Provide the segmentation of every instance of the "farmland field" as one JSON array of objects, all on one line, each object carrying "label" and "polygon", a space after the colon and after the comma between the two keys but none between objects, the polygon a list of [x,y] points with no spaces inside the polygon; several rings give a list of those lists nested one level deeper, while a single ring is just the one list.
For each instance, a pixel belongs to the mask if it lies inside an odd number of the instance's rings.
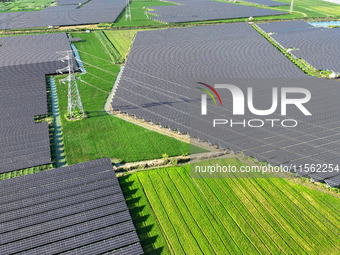
[{"label": "farmland field", "polygon": [[[340,199],[330,195],[302,185],[286,179],[272,178],[190,178],[188,166],[142,171],[119,178],[145,252],[150,254],[156,253],[170,254],[282,254],[340,254],[340,241],[338,237],[340,233]],[[237,158],[218,160],[220,165],[226,165],[230,164],[238,166],[243,164]],[[208,164],[217,163],[211,160]]]},{"label": "farmland field", "polygon": [[[319,17],[340,17],[340,5],[321,0],[297,0],[299,1],[294,1],[294,11],[297,11],[306,14],[308,18]],[[284,7],[282,6],[278,8],[278,10],[282,10],[286,9],[289,10],[289,6]],[[292,1],[288,0],[279,0],[282,2],[289,3]]]},{"label": "farmland field", "polygon": [[15,0],[17,1],[11,0],[13,1],[6,2],[0,1],[0,12],[10,12],[35,11],[43,9],[50,5],[53,1],[51,0],[34,0],[36,1],[28,0]]},{"label": "farmland field", "polygon": [[[68,121],[64,118],[67,112],[67,86],[56,81],[62,125],[66,159],[68,164],[73,164],[99,158],[105,157],[118,158],[126,162],[136,161],[157,158],[161,158],[162,154],[166,153],[170,156],[185,154],[190,152],[190,145],[180,141],[160,134],[122,120],[116,117],[107,114],[104,110],[104,105],[111,90],[120,66],[112,64],[110,59],[101,45],[94,33],[88,34],[82,34],[76,33],[73,37],[81,37],[83,41],[75,44],[86,67],[87,73],[80,77],[84,82],[78,80],[78,85],[84,109],[88,114],[88,118],[77,121]],[[98,69],[93,66],[102,68]]]},{"label": "farmland field", "polygon": [[125,58],[129,51],[132,44],[133,39],[138,30],[106,30],[105,33],[107,37],[115,47],[117,49],[121,56]]},{"label": "farmland field", "polygon": [[113,64],[122,64],[124,61],[122,57],[115,47],[113,45],[111,41],[107,38],[106,34],[102,31],[96,31],[94,32],[97,37],[98,40],[101,44],[106,53],[110,58]]},{"label": "farmland field", "polygon": [[131,26],[135,27],[144,26],[161,25],[162,23],[148,19],[145,13],[145,10],[152,6],[154,6],[174,5],[173,3],[165,2],[158,0],[151,0],[147,1],[141,0],[132,0],[130,6],[132,16],[132,20],[125,20],[125,9],[113,25],[115,27],[127,27]]}]

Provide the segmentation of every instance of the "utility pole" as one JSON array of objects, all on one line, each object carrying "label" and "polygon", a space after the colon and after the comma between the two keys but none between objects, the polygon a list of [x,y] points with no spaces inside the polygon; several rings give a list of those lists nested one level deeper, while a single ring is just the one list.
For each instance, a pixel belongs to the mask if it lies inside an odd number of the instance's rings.
[{"label": "utility pole", "polygon": [[291,0],[290,11],[291,14],[293,12],[293,8],[294,0]]},{"label": "utility pole", "polygon": [[126,11],[125,16],[125,20],[126,22],[128,18],[129,18],[131,22],[132,17],[131,16],[130,1],[131,0],[126,0]]},{"label": "utility pole", "polygon": [[59,60],[65,63],[66,61],[67,65],[65,68],[59,69],[56,71],[60,73],[68,72],[68,77],[65,78],[60,81],[64,83],[67,82],[68,84],[68,113],[70,120],[74,119],[77,109],[83,118],[85,116],[80,96],[74,71],[74,58],[72,50],[60,52],[57,53],[63,55],[63,57],[60,57]]}]

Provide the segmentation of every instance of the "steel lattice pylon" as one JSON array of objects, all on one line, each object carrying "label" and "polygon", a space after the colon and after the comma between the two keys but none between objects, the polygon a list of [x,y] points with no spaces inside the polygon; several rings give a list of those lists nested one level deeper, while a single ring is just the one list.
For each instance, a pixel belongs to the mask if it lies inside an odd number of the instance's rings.
[{"label": "steel lattice pylon", "polygon": [[76,111],[78,110],[81,115],[84,116],[84,112],[79,92],[76,79],[74,72],[74,58],[72,50],[68,51],[58,52],[58,53],[64,56],[58,59],[63,62],[67,62],[68,65],[64,68],[57,70],[57,72],[61,73],[68,72],[68,77],[65,78],[60,81],[64,83],[67,82],[68,84],[68,114],[70,119],[74,119]]},{"label": "steel lattice pylon", "polygon": [[291,0],[290,11],[291,14],[293,12],[294,0]]},{"label": "steel lattice pylon", "polygon": [[125,16],[125,20],[126,22],[128,18],[129,18],[131,22],[132,17],[131,16],[130,1],[131,0],[126,0],[126,11]]}]

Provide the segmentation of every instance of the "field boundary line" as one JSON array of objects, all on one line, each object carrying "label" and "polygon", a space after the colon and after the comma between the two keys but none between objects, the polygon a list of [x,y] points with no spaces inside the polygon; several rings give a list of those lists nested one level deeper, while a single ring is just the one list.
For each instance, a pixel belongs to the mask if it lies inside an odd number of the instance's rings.
[{"label": "field boundary line", "polygon": [[[309,244],[311,243],[306,242],[299,232],[297,232],[290,222],[289,222],[275,206],[273,206],[273,203],[267,199],[259,189],[254,183],[249,181],[250,185],[259,193],[257,194],[261,194],[261,198],[265,201],[265,203],[258,198],[254,197],[257,202],[262,205],[262,209],[263,207],[271,217],[276,220],[276,222],[283,228],[281,229],[285,229],[281,222],[277,220],[276,219],[275,217],[271,212],[270,208],[272,207],[280,216],[284,224],[285,223],[289,228],[290,232],[294,233],[290,233],[286,231],[285,232],[304,252],[306,249],[305,245],[308,244],[308,248],[312,248],[313,247]],[[299,238],[300,243],[296,241],[296,237],[295,239],[291,237],[292,236],[290,235],[295,233]],[[249,188],[245,183],[242,187],[246,190],[251,194],[249,190]]]},{"label": "field boundary line", "polygon": [[138,174],[136,174],[137,179],[142,189],[143,194],[144,194],[147,201],[150,206],[151,210],[153,213],[157,222],[164,236],[169,249],[172,254],[174,254],[174,250],[173,252],[171,245],[170,247],[170,240],[169,242],[168,237],[164,230],[163,226],[160,222],[156,214],[148,197],[145,191],[145,189],[142,183],[139,178]]},{"label": "field boundary line", "polygon": [[[297,183],[298,184],[302,187],[306,187],[307,189],[305,190],[306,194],[314,198],[314,200],[320,204],[320,206],[325,205],[327,207],[332,207],[333,209],[338,211],[339,209],[334,207],[333,204],[326,201],[328,203],[325,203],[325,200],[321,199],[311,192],[311,190],[317,192],[321,192],[325,195],[327,195],[331,196],[336,199],[338,199],[338,197],[336,197],[331,194],[324,192],[324,190],[320,189],[314,189],[309,186],[301,184],[302,183]],[[337,216],[335,216],[336,220],[340,222],[340,218]],[[295,183],[297,182],[293,182]]]},{"label": "field boundary line", "polygon": [[[289,197],[286,193],[290,194],[290,196],[293,196],[289,190],[285,190],[288,192],[282,192],[281,189],[279,189],[278,185],[272,182],[268,179],[267,181],[280,193],[287,196],[285,196],[287,200],[291,201],[292,205],[294,205],[298,211],[301,211],[300,209],[302,209],[299,207],[305,208],[302,211],[307,211],[311,214],[309,215],[313,215],[313,218],[316,218],[321,225],[323,225],[322,221],[321,223],[318,217],[314,217],[314,214],[311,213],[310,212],[309,208],[304,204],[303,203],[299,203],[302,204],[300,206]],[[327,236],[328,238],[333,240],[333,239],[329,234],[329,233],[319,227],[316,227],[317,231],[322,235],[320,236]],[[314,220],[313,220],[311,225],[315,225],[317,224],[312,224],[316,221]],[[336,247],[338,251],[339,249],[336,245],[333,247]],[[305,217],[308,219],[310,219],[310,217]],[[330,224],[329,220],[325,218]],[[305,200],[304,198],[301,199]],[[313,207],[312,205],[309,206]],[[284,185],[285,187],[287,186],[285,185]],[[308,204],[308,201],[307,202]]]},{"label": "field boundary line", "polygon": [[[183,214],[178,207],[177,208],[178,210],[184,223],[187,227],[191,235],[195,241],[198,247],[202,254],[204,254],[204,253],[200,245],[195,236],[191,230],[191,229],[188,225],[184,219]],[[163,179],[158,172],[157,173],[162,181],[163,183],[163,187],[166,187],[166,189],[170,195],[174,205],[177,206],[173,197],[171,192],[170,192],[169,188],[166,184]]]},{"label": "field boundary line", "polygon": [[[278,195],[282,194],[288,202],[290,202],[292,206],[291,210],[284,206],[284,207],[289,213],[289,214],[293,215],[293,212],[290,212],[295,209],[299,212],[301,212],[301,211],[298,205],[292,201],[289,197],[285,196],[285,192],[284,194],[274,183],[274,187],[270,181],[269,180],[268,185],[271,185],[276,191],[274,192]],[[306,214],[303,210],[302,216],[306,216],[305,219],[305,223],[307,223],[314,228],[315,228],[314,232],[319,232],[320,236],[324,237],[324,233],[323,229],[321,232],[320,228],[314,226],[316,225],[312,223],[315,221],[312,221],[311,223],[309,216],[308,218]],[[319,243],[322,248],[323,245],[324,244],[317,239],[313,237],[312,238],[316,240],[315,241]],[[309,231],[305,228],[305,224],[301,224],[302,226],[306,231],[308,233],[312,236]],[[267,194],[267,188],[263,188],[265,191]],[[264,186],[263,185],[259,184],[262,188]],[[326,250],[327,250],[327,248],[323,248]],[[279,203],[281,204],[280,201]],[[294,215],[293,217],[295,218]],[[300,222],[299,220],[298,222]]]},{"label": "field boundary line", "polygon": [[[197,198],[197,197],[194,193],[192,189],[188,184],[183,178],[181,175],[181,172],[180,174],[176,168],[176,173],[177,173],[179,177],[191,192],[197,203],[204,213],[206,215],[207,215],[206,211],[203,209],[201,204]],[[218,220],[213,216],[213,213],[211,209],[207,204],[206,206],[207,208],[211,214],[212,218],[216,221],[216,224],[219,224]],[[224,240],[219,234],[218,236],[219,238],[223,243],[226,249],[228,250],[229,254],[233,254],[229,251],[228,247],[224,241]],[[212,224],[212,220],[207,216],[207,218],[213,227],[216,232],[216,227]],[[223,227],[223,228],[228,234],[229,235],[228,231]],[[202,199],[204,199],[203,196]],[[172,179],[171,176],[170,178]],[[220,224],[223,226],[221,223]],[[184,167],[183,168],[184,170]],[[197,192],[198,194],[198,191]]]},{"label": "field boundary line", "polygon": [[[274,201],[276,202],[272,201],[276,204],[279,204],[286,212],[287,214],[291,216],[291,218],[295,220],[300,226],[301,230],[303,229],[308,237],[309,237],[309,241],[311,241],[313,240],[320,244],[321,247],[323,247],[322,243],[321,243],[311,235],[310,231],[307,230],[302,222],[297,219],[291,211],[290,209],[289,209],[282,203],[277,200]],[[256,179],[254,179],[254,183],[255,183],[269,196],[267,197],[271,197],[268,192],[266,187],[265,189],[260,183],[258,183]],[[311,244],[308,242],[311,246],[313,250],[317,253],[317,250],[314,249],[313,244],[313,243]],[[328,251],[325,247],[324,249]],[[273,200],[273,198],[270,199]]]},{"label": "field boundary line", "polygon": [[[212,249],[215,253],[216,254],[218,254],[214,248],[214,247],[209,240],[199,224],[193,215],[191,211],[184,200],[182,195],[179,191],[176,185],[173,181],[168,172],[166,173],[169,179],[171,180],[172,184],[173,185],[186,208],[192,217],[192,218],[203,235],[206,239],[207,241],[210,245]],[[164,184],[165,182],[162,176],[159,174],[161,177],[163,181]]]},{"label": "field boundary line", "polygon": [[[224,193],[226,194],[224,191],[223,187],[225,186],[226,187],[228,187],[229,192],[233,194],[235,197],[239,199],[240,203],[245,209],[248,213],[249,215],[253,215],[245,204],[244,205],[243,199],[241,199],[239,195],[237,195],[226,181],[222,177],[224,185],[222,186],[216,182],[215,178],[213,178],[216,184],[220,186]],[[286,253],[281,246],[277,243],[275,241],[271,235],[264,229],[260,223],[260,221],[255,217],[253,217],[256,224],[257,223],[259,225],[262,230],[275,245],[282,253],[286,254]],[[239,189],[239,185],[231,178],[233,183],[235,184],[246,199],[251,203],[258,214],[276,233],[284,240],[281,236],[269,223],[265,217],[263,217],[262,213],[257,210],[257,209],[244,193]],[[287,243],[286,244],[293,250]]]},{"label": "field boundary line", "polygon": [[[150,184],[155,192],[155,196],[156,196],[160,203],[160,205],[163,209],[169,222],[170,223],[173,230],[176,234],[176,236],[177,240],[181,247],[181,249],[186,255],[186,253],[180,240],[178,237],[178,234],[171,221],[170,220],[168,213],[164,207],[164,206],[157,192],[151,179],[150,178],[149,173],[147,176],[148,180],[149,178]],[[167,242],[168,240],[168,245],[170,249],[171,249],[173,254],[175,254],[173,250],[173,248],[169,240],[165,230],[164,230],[163,226],[158,218],[156,213],[155,212],[147,195],[146,192],[144,192],[146,195],[148,201],[152,210],[153,211],[158,223],[160,224],[162,230],[162,232],[163,230],[166,237]],[[143,188],[143,191],[145,191],[145,189],[143,184],[138,175],[137,177],[141,184]]]},{"label": "field boundary line", "polygon": [[[204,180],[205,185],[208,187],[211,192],[216,198],[222,206],[224,210],[230,217],[233,221],[241,233],[249,242],[252,246],[254,246],[250,241],[248,237],[247,236],[240,227],[235,221],[233,217],[231,216],[230,215],[223,204],[213,191],[211,190],[210,186],[206,183],[204,178],[199,178],[202,180]],[[210,200],[205,196],[203,191],[199,188],[197,183],[195,182],[194,182],[198,189],[201,193],[209,205],[211,205],[208,201]],[[243,255],[242,249],[239,248],[233,237],[229,234],[231,238],[234,242],[235,244],[242,253]],[[218,215],[215,210],[213,210],[216,215]],[[254,248],[260,253],[256,248],[255,246]],[[222,223],[222,224],[224,227],[226,226]],[[230,232],[226,229],[226,230],[228,233]]]},{"label": "field boundary line", "polygon": [[[136,177],[138,181],[139,185],[137,184],[136,183],[137,187],[135,188],[139,188],[138,186],[140,185],[141,186],[141,190],[145,196],[147,202],[150,206],[151,211],[155,214],[152,207],[151,206],[151,205],[144,191],[143,186],[142,186],[140,181],[139,180],[137,174]],[[148,238],[152,238],[152,236],[150,236],[150,232],[148,230],[147,234]],[[137,205],[138,203],[138,207],[141,207],[142,206],[139,201],[138,199]],[[152,244],[153,249],[156,250],[156,248],[154,242]],[[148,227],[145,223],[145,221],[143,221],[143,227]],[[134,194],[131,196],[134,198],[139,198]],[[142,211],[141,214],[143,216],[148,216],[146,215],[145,215]],[[159,254],[158,251],[157,254]],[[161,228],[160,225],[159,227]],[[166,235],[165,238],[166,240]],[[129,190],[130,192],[130,189]],[[155,217],[156,219],[156,216]]]},{"label": "field boundary line", "polygon": [[[238,188],[243,195],[250,203],[261,216],[267,223],[281,238],[287,245],[290,249],[296,252],[286,240],[286,239],[282,237],[281,233],[277,230],[273,224],[268,221],[263,212],[260,211],[249,196],[249,195],[245,188],[242,184],[240,180],[240,182],[235,182],[233,179],[233,182]],[[277,221],[275,217],[270,213],[268,209],[263,206],[263,210],[271,217],[273,221],[275,221],[277,225],[281,227],[282,229],[286,234],[286,235],[290,236],[279,221]],[[304,249],[292,238],[291,238],[302,251]],[[259,200],[254,197],[257,202],[262,205],[262,204]]]},{"label": "field boundary line", "polygon": [[[265,248],[269,253],[271,252],[269,248],[267,246],[262,240],[261,238],[251,225],[247,219],[245,219],[245,218],[233,201],[233,200],[229,198],[228,194],[226,193],[219,183],[216,182],[215,178],[210,178],[212,179],[214,184],[216,184],[223,193],[228,200],[232,203],[236,211],[237,211],[244,221],[246,225],[247,226],[253,231],[257,238],[258,238]],[[258,247],[251,241],[252,245],[253,244],[260,254],[261,254]],[[267,235],[268,237],[268,234],[264,231]],[[242,205],[244,204],[241,201]],[[249,238],[249,240],[251,239],[253,238]],[[247,208],[246,210],[248,211]],[[276,243],[275,244],[276,246]]]}]

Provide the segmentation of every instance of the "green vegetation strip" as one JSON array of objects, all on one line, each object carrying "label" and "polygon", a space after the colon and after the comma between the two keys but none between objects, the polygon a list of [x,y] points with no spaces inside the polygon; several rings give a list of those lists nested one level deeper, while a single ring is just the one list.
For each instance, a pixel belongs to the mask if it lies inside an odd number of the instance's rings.
[{"label": "green vegetation strip", "polygon": [[120,55],[126,58],[128,54],[133,41],[133,39],[138,30],[108,30],[104,32],[107,37],[118,51]]},{"label": "green vegetation strip", "polygon": [[36,11],[41,10],[47,7],[53,3],[53,1],[49,0],[37,0],[31,1],[33,0],[10,0],[6,1],[2,0],[0,2],[0,13],[3,12],[15,12]]},{"label": "green vegetation strip", "polygon": [[[177,254],[211,254],[215,253],[224,254],[336,254],[340,252],[339,230],[340,218],[340,202],[338,198],[306,187],[286,179],[278,178],[250,178],[249,174],[242,177],[232,175],[227,178],[223,175],[218,175],[213,178],[190,178],[190,167],[188,166],[165,168],[138,172],[124,176],[119,179],[124,191],[133,219],[137,223],[137,230],[145,251],[149,254],[162,252]],[[205,161],[205,164],[234,165],[238,167],[244,164],[235,158]]]},{"label": "green vegetation strip", "polygon": [[120,54],[112,44],[103,31],[96,31],[94,32],[97,38],[102,45],[102,46],[105,50],[107,54],[110,58],[114,64],[121,64],[125,61],[124,60]]},{"label": "green vegetation strip", "polygon": [[64,146],[66,155],[66,160],[68,164],[74,164],[104,157],[108,157],[118,159],[125,162],[129,162],[160,158],[165,152],[170,156],[175,156],[185,154],[190,152],[190,145],[175,139],[141,127],[107,114],[104,110],[105,103],[115,81],[118,72],[121,66],[112,64],[110,58],[95,34],[77,33],[72,37],[82,37],[82,42],[75,43],[87,71],[87,73],[79,77],[87,83],[77,80],[81,98],[85,112],[87,112],[88,118],[77,121],[68,121],[64,118],[67,112],[67,85],[60,83],[56,80],[57,89],[61,119],[63,131]]}]

